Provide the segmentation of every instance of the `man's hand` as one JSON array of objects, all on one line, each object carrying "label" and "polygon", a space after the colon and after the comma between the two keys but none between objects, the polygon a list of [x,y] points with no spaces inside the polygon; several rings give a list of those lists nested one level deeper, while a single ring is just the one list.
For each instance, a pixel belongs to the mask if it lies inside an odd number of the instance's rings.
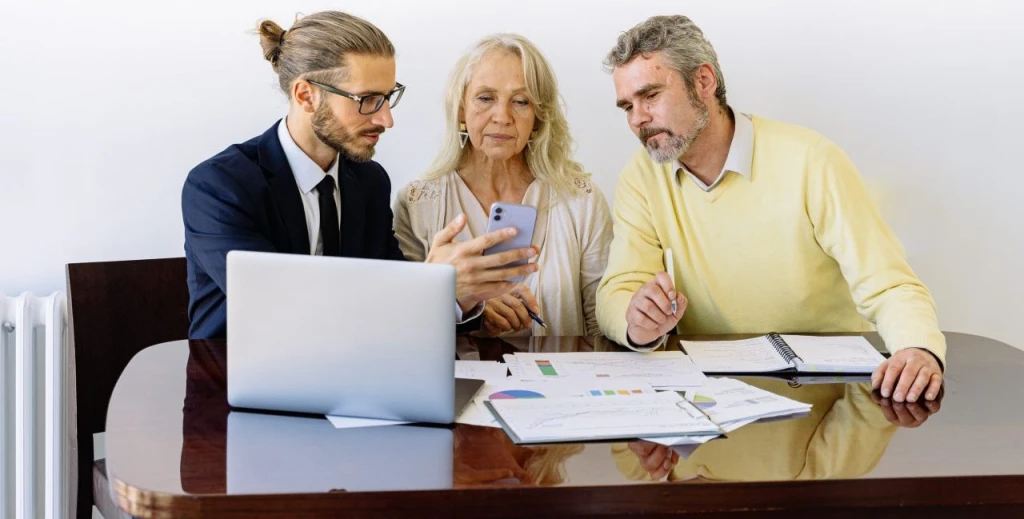
[{"label": "man's hand", "polygon": [[[655,341],[675,328],[685,311],[688,303],[686,297],[676,291],[667,273],[661,272],[656,275],[654,280],[644,285],[633,295],[626,313],[628,339],[637,346],[643,346]],[[674,299],[677,304],[676,312],[672,314],[671,303]]]},{"label": "man's hand", "polygon": [[938,397],[942,382],[942,371],[936,358],[927,350],[920,348],[907,348],[897,352],[878,366],[872,375],[872,390],[879,390],[883,398],[891,398],[895,402],[915,402],[923,395],[926,400],[934,400]]},{"label": "man's hand", "polygon": [[456,242],[455,238],[466,225],[466,217],[461,214],[435,235],[425,263],[445,263],[453,265],[456,269],[456,299],[465,312],[480,302],[502,295],[512,289],[516,284],[505,280],[518,276],[524,276],[537,270],[536,264],[530,263],[525,265],[504,267],[514,261],[536,257],[537,251],[533,248],[522,248],[491,255],[483,256],[482,252],[487,249],[514,237],[518,231],[514,228],[503,229],[463,242]]},{"label": "man's hand", "polygon": [[487,300],[483,313],[483,330],[489,334],[495,336],[509,332],[515,332],[529,328],[532,321],[527,311],[527,307],[536,314],[540,314],[539,304],[534,296],[525,285],[519,284],[510,291],[498,297]]},{"label": "man's hand", "polygon": [[627,444],[628,447],[638,458],[642,467],[647,471],[654,480],[659,480],[667,476],[679,461],[679,454],[670,447],[645,441],[635,441]]},{"label": "man's hand", "polygon": [[871,395],[873,400],[880,405],[883,414],[889,422],[900,427],[915,428],[920,426],[933,414],[937,413],[941,407],[940,400],[924,400],[920,402],[894,402],[890,399],[881,397],[879,393],[873,391]]}]

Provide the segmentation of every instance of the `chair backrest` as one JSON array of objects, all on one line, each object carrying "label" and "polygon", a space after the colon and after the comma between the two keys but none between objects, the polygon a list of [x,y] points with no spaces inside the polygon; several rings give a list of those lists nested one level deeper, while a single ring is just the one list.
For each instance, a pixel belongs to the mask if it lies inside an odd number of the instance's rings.
[{"label": "chair backrest", "polygon": [[146,347],[163,342],[186,339],[188,335],[186,262],[184,258],[68,264],[66,270],[69,325],[69,346],[73,353],[74,371],[74,402],[77,407],[77,424],[78,517],[91,517],[92,495],[93,434],[104,431],[108,403],[117,380],[133,356]]}]

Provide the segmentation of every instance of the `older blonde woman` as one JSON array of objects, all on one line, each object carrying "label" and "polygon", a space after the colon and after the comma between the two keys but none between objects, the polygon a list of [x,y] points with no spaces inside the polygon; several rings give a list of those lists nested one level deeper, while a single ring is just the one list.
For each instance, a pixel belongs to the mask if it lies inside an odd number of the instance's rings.
[{"label": "older blonde woman", "polygon": [[[481,329],[493,335],[599,335],[595,312],[596,289],[604,270],[612,232],[608,206],[603,194],[571,156],[572,141],[558,94],[556,79],[548,62],[533,44],[519,35],[499,34],[484,39],[458,61],[449,81],[446,99],[447,128],[439,155],[422,180],[414,181],[399,191],[395,204],[395,232],[404,255],[411,260],[427,257],[434,234],[462,213],[469,222],[459,240],[482,235],[486,232],[489,206],[497,201],[535,206],[539,212],[533,238],[538,270],[527,277],[516,291],[487,301]],[[546,328],[531,320],[525,309],[527,304],[545,320]]]}]

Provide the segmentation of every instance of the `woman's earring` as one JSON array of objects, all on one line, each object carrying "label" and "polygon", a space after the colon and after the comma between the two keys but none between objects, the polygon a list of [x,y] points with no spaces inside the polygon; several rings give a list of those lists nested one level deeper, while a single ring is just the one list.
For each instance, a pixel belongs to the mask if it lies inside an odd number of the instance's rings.
[{"label": "woman's earring", "polygon": [[463,122],[459,124],[459,129],[458,134],[460,137],[460,147],[464,148],[469,138],[469,134],[467,130],[466,124]]},{"label": "woman's earring", "polygon": [[527,145],[530,151],[532,151],[532,144],[533,140],[537,137],[539,132],[537,130],[533,130],[530,135],[530,137],[527,142]]}]

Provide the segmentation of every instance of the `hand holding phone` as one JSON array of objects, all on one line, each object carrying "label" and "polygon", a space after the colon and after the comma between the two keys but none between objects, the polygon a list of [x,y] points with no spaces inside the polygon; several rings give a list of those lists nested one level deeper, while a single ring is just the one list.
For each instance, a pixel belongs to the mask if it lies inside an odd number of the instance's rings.
[{"label": "hand holding phone", "polygon": [[[537,215],[537,210],[534,206],[496,202],[491,205],[487,231],[489,233],[503,229],[512,227],[517,229],[517,235],[511,239],[484,250],[483,254],[486,256],[511,250],[529,248],[532,244]],[[505,267],[525,265],[528,261],[526,258],[504,265]],[[518,276],[507,279],[513,282],[522,282],[526,276]]]},{"label": "hand holding phone", "polygon": [[[466,215],[460,214],[434,236],[431,247],[427,255],[426,262],[450,264],[456,268],[456,297],[461,308],[465,311],[479,303],[503,295],[517,285],[508,279],[522,278],[538,269],[534,262],[523,264],[525,260],[536,256],[536,250],[531,247],[514,249],[485,256],[483,252],[501,243],[514,239],[518,232],[518,228],[506,228],[462,242],[456,240],[457,235],[466,227]],[[511,266],[514,262],[520,264]]]}]

